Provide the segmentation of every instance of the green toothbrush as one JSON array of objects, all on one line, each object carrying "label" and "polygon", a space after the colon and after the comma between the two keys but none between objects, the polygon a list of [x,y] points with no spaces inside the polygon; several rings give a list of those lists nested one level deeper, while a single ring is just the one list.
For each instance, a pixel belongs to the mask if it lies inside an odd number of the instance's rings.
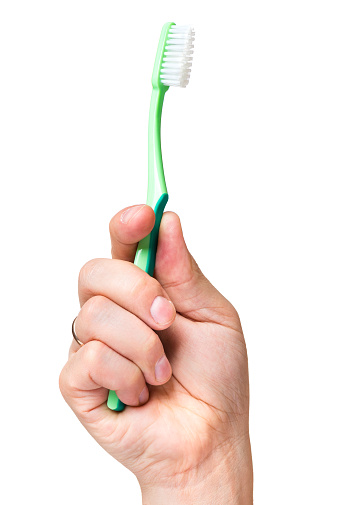
[{"label": "green toothbrush", "polygon": [[[147,204],[154,209],[155,217],[155,224],[151,233],[139,242],[134,263],[152,276],[154,272],[155,262],[159,229],[162,216],[168,197],[163,168],[160,134],[162,109],[165,94],[170,86],[186,87],[189,81],[192,61],[194,34],[194,30],[189,26],[178,26],[169,21],[163,26],[156,55],[152,77],[152,92],[149,115],[148,136],[148,179]],[[113,411],[122,411],[125,406],[116,395],[115,391],[109,391],[107,406]]]}]

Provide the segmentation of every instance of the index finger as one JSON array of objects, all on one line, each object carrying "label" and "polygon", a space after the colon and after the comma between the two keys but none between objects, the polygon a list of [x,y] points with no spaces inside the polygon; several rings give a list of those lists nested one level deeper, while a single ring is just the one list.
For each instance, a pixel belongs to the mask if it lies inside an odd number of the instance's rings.
[{"label": "index finger", "polygon": [[111,246],[112,258],[132,262],[134,261],[137,245],[139,241],[150,233],[153,228],[155,221],[155,215],[153,209],[147,205],[135,205],[122,210],[111,219],[109,226],[111,241]]}]

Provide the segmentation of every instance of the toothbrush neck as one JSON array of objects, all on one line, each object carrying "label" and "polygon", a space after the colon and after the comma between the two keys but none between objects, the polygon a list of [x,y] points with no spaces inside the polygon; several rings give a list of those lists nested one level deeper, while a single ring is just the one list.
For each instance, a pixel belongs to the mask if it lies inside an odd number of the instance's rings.
[{"label": "toothbrush neck", "polygon": [[155,204],[163,193],[167,193],[164,174],[161,147],[161,120],[162,110],[165,93],[168,88],[163,89],[153,88],[152,92],[149,115],[148,136],[148,185],[147,204],[154,208]]}]

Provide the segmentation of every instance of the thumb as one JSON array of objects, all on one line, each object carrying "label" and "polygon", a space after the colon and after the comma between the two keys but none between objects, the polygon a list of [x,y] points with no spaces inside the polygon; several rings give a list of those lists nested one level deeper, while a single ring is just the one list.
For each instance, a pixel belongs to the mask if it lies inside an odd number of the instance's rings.
[{"label": "thumb", "polygon": [[183,235],[181,224],[178,215],[172,212],[164,212],[160,227],[156,260],[155,276],[169,295],[176,308],[177,312],[196,321],[210,321],[222,324],[228,324],[231,318],[235,319],[237,314],[233,306],[224,297],[208,280],[203,274],[187,248]]}]

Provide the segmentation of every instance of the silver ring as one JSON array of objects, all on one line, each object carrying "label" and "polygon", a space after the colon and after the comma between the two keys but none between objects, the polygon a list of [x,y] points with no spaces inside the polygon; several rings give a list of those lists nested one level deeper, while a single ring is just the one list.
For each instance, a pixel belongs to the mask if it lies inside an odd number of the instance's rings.
[{"label": "silver ring", "polygon": [[85,345],[78,339],[78,338],[75,331],[74,324],[75,326],[75,322],[77,318],[77,317],[73,320],[72,327],[72,333],[73,337],[77,343],[78,344],[81,346]]}]

